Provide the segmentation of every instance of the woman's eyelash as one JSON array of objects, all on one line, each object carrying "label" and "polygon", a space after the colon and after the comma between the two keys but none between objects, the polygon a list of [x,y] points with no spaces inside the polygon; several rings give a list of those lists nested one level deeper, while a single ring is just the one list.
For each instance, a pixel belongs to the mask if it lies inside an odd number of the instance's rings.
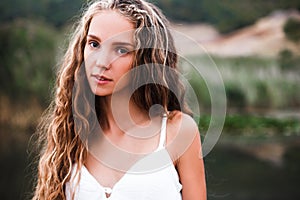
[{"label": "woman's eyelash", "polygon": [[[117,53],[121,55],[124,55],[129,53],[131,51],[127,48],[122,46],[119,46],[115,47],[116,54]],[[90,40],[89,42],[88,40],[88,45],[92,48],[98,48],[100,47],[100,43],[94,40]]]},{"label": "woman's eyelash", "polygon": [[116,50],[119,54],[126,54],[130,52],[127,48],[123,47],[117,47]]},{"label": "woman's eyelash", "polygon": [[96,48],[100,46],[98,42],[94,41],[89,41],[88,43],[92,48]]}]

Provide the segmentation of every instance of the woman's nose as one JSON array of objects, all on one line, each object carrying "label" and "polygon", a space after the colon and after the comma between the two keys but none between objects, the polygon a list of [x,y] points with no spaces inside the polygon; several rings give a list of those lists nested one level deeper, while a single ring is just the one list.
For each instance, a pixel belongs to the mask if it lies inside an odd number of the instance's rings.
[{"label": "woman's nose", "polygon": [[109,50],[104,47],[103,47],[97,51],[95,56],[96,58],[96,66],[102,68],[109,69],[111,65],[111,62]]}]

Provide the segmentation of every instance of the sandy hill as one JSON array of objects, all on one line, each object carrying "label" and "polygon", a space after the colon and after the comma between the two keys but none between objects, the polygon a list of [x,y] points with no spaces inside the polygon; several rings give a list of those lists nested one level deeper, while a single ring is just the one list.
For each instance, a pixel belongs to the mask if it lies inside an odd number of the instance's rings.
[{"label": "sandy hill", "polygon": [[[260,56],[276,56],[282,49],[289,49],[300,54],[300,46],[287,40],[283,31],[283,27],[286,21],[291,17],[295,18],[300,20],[300,13],[297,11],[276,11],[270,15],[259,20],[254,24],[226,35],[221,35],[212,27],[208,25],[186,25],[174,24],[173,26],[174,30],[184,34],[184,39],[182,35],[174,37],[178,39],[177,44],[178,47],[183,54],[197,54],[207,51],[208,53],[223,56],[249,56],[253,55]],[[201,46],[202,50],[201,49],[194,44],[196,43]]]}]

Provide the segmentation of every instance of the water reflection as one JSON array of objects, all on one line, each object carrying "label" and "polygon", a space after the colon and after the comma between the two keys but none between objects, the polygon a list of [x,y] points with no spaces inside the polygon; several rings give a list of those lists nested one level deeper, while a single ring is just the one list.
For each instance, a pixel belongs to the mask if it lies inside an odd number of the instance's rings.
[{"label": "water reflection", "polygon": [[[300,182],[299,184],[300,176],[300,147],[299,138],[295,138],[292,140],[271,142],[267,141],[255,145],[253,144],[243,144],[228,145],[228,143],[224,144],[219,144],[205,159],[207,173],[208,197],[209,200],[215,200],[219,199],[226,200],[251,200],[256,199],[271,200],[284,199],[295,200],[300,198]],[[274,155],[280,156],[280,161],[278,156],[274,160]],[[270,158],[265,156],[270,154]]]},{"label": "water reflection", "polygon": [[[250,143],[236,142],[231,138],[229,143],[227,139],[219,142],[210,154],[205,157],[207,180],[208,196],[208,200],[251,200],[255,199],[272,200],[283,199],[296,200],[300,199],[300,153],[300,137],[289,140],[275,140],[271,142]],[[2,173],[0,185],[1,186],[0,199],[6,200],[17,199],[30,199],[32,194],[32,184],[34,175],[32,173],[33,164],[32,163],[33,156],[29,157],[30,147],[28,143],[33,130],[28,130],[24,131],[2,126],[0,127],[1,133],[1,141],[0,156],[1,162],[0,169]],[[16,135],[23,135],[23,138],[17,138]],[[270,154],[270,158],[265,156]]]}]

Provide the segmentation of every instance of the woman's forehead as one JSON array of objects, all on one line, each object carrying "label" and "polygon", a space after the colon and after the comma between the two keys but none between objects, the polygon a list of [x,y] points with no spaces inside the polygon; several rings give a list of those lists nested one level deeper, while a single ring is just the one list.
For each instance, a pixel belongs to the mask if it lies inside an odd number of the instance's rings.
[{"label": "woman's forehead", "polygon": [[121,14],[114,10],[104,10],[106,11],[102,11],[94,16],[91,21],[89,29],[88,35],[92,35],[96,36],[102,40],[100,41],[104,41],[108,39],[117,38],[120,40],[127,40],[133,42],[134,31],[134,27],[133,23],[129,21],[126,17],[122,16]]}]

